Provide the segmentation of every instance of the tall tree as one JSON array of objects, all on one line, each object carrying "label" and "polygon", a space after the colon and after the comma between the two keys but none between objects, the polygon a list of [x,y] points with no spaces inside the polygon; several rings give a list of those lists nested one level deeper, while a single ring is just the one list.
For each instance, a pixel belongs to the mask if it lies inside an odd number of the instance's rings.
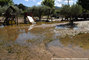
[{"label": "tall tree", "polygon": [[32,13],[32,16],[39,17],[39,19],[40,21],[44,12],[44,9],[43,8],[45,7],[41,6],[34,6],[28,9],[30,10],[27,12]]},{"label": "tall tree", "polygon": [[0,6],[11,5],[13,4],[13,0],[0,0]]},{"label": "tall tree", "polygon": [[43,0],[42,3],[42,5],[49,6],[47,7],[53,8],[54,6],[54,2],[56,1],[52,0]]},{"label": "tall tree", "polygon": [[82,14],[82,7],[80,5],[76,4],[75,4],[71,6],[67,5],[65,5],[61,8],[60,13],[60,14],[66,18],[68,20],[69,17],[71,19],[69,21],[71,26],[73,26],[73,21],[74,19],[71,18],[75,18],[75,20],[79,17],[78,16]]},{"label": "tall tree", "polygon": [[23,10],[23,12],[26,8],[27,7],[22,4],[20,4],[19,3],[18,8]]},{"label": "tall tree", "polygon": [[[47,20],[50,18],[48,17],[52,15],[51,10],[55,10],[54,9],[55,0],[43,0],[42,2],[42,6],[43,5],[50,7],[48,10],[48,16]],[[51,19],[52,21],[52,16]]]},{"label": "tall tree", "polygon": [[77,4],[75,4],[71,6],[71,16],[76,19],[78,18],[78,16],[82,14],[83,10],[81,6]]},{"label": "tall tree", "polygon": [[71,7],[68,5],[63,5],[63,6],[60,11],[60,14],[64,16],[64,17],[68,19],[69,16],[70,18],[71,14]]},{"label": "tall tree", "polygon": [[84,9],[89,10],[89,0],[78,0],[78,4],[80,4]]}]

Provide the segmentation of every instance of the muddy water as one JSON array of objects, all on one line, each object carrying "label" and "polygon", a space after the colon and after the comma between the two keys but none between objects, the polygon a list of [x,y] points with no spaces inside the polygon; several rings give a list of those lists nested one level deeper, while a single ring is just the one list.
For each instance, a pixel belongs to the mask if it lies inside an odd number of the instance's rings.
[{"label": "muddy water", "polygon": [[[33,50],[29,50],[31,51],[27,53],[30,54],[30,52],[33,53],[32,56],[35,57],[34,60],[37,58],[42,60],[44,60],[44,58],[48,58],[45,60],[49,60],[53,57],[57,57],[58,58],[62,57],[69,58],[67,57],[71,58],[69,57],[74,58],[84,58],[84,57],[88,58],[89,56],[89,36],[88,32],[87,34],[82,34],[82,33],[75,36],[71,36],[67,35],[67,36],[63,38],[64,37],[61,37],[62,34],[58,33],[63,31],[63,29],[57,29],[54,27],[34,27],[34,28],[31,26],[24,25],[21,25],[17,26],[8,26],[0,28],[0,45],[4,46],[16,44],[20,45],[21,47],[24,46],[30,47],[28,49],[32,49]],[[66,29],[64,30],[71,31],[71,29],[70,29]],[[37,56],[38,51],[39,53]],[[64,31],[63,35],[65,33]],[[76,28],[75,30],[77,30]],[[3,42],[4,40],[4,44]],[[26,50],[27,51],[27,48]],[[3,53],[2,54],[3,56]],[[39,57],[40,55],[40,58]]]}]

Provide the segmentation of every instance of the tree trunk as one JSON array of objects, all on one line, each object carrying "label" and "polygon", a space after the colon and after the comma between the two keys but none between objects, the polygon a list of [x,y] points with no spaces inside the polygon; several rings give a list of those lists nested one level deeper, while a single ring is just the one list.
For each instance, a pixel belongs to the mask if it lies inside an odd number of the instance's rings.
[{"label": "tree trunk", "polygon": [[74,24],[72,19],[70,17],[70,25],[72,28]]},{"label": "tree trunk", "polygon": [[41,21],[41,16],[39,16],[39,20]]},{"label": "tree trunk", "polygon": [[49,13],[47,19],[48,21],[49,18]]}]

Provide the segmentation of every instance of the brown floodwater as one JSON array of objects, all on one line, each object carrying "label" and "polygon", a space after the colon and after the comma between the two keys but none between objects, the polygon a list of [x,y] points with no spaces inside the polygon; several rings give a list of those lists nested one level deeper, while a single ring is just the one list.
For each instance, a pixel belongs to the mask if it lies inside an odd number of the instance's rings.
[{"label": "brown floodwater", "polygon": [[[62,31],[62,29],[57,29],[57,31],[56,30],[56,28],[54,27],[35,27],[32,25],[20,25],[16,26],[14,25],[12,26],[4,26],[6,27],[1,26],[0,29],[0,45],[6,46],[10,45],[17,44],[21,46],[25,46],[30,47],[33,49],[34,46],[38,46],[40,50],[39,51],[40,53],[41,48],[45,47],[45,50],[51,54],[52,55],[51,58],[53,57],[57,57],[60,58],[58,57],[73,58],[89,58],[89,34],[87,33],[88,34],[84,34],[82,33],[75,36],[68,36],[68,35],[65,37],[61,37],[61,34],[56,32],[60,31]],[[70,28],[69,31],[71,30]],[[41,45],[43,46],[40,46]],[[35,56],[35,53],[34,54]]]}]

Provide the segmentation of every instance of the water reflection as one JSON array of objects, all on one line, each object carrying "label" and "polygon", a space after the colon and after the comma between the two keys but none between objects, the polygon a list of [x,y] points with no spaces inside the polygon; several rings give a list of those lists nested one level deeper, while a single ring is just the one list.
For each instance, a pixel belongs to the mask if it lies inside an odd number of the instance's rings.
[{"label": "water reflection", "polygon": [[33,25],[30,25],[28,30],[30,30],[34,28],[35,24],[31,24]]},{"label": "water reflection", "polygon": [[5,26],[1,25],[0,28],[3,28]]},{"label": "water reflection", "polygon": [[58,25],[54,28],[57,29],[69,29],[69,28],[63,25]]},{"label": "water reflection", "polygon": [[34,34],[29,31],[30,32],[24,33],[19,34],[18,38],[16,39],[16,43],[23,45],[25,45],[29,43],[32,43],[30,42],[26,42],[28,41],[32,41],[32,40],[36,42],[39,40],[39,43],[44,37],[43,36],[38,34]]}]

